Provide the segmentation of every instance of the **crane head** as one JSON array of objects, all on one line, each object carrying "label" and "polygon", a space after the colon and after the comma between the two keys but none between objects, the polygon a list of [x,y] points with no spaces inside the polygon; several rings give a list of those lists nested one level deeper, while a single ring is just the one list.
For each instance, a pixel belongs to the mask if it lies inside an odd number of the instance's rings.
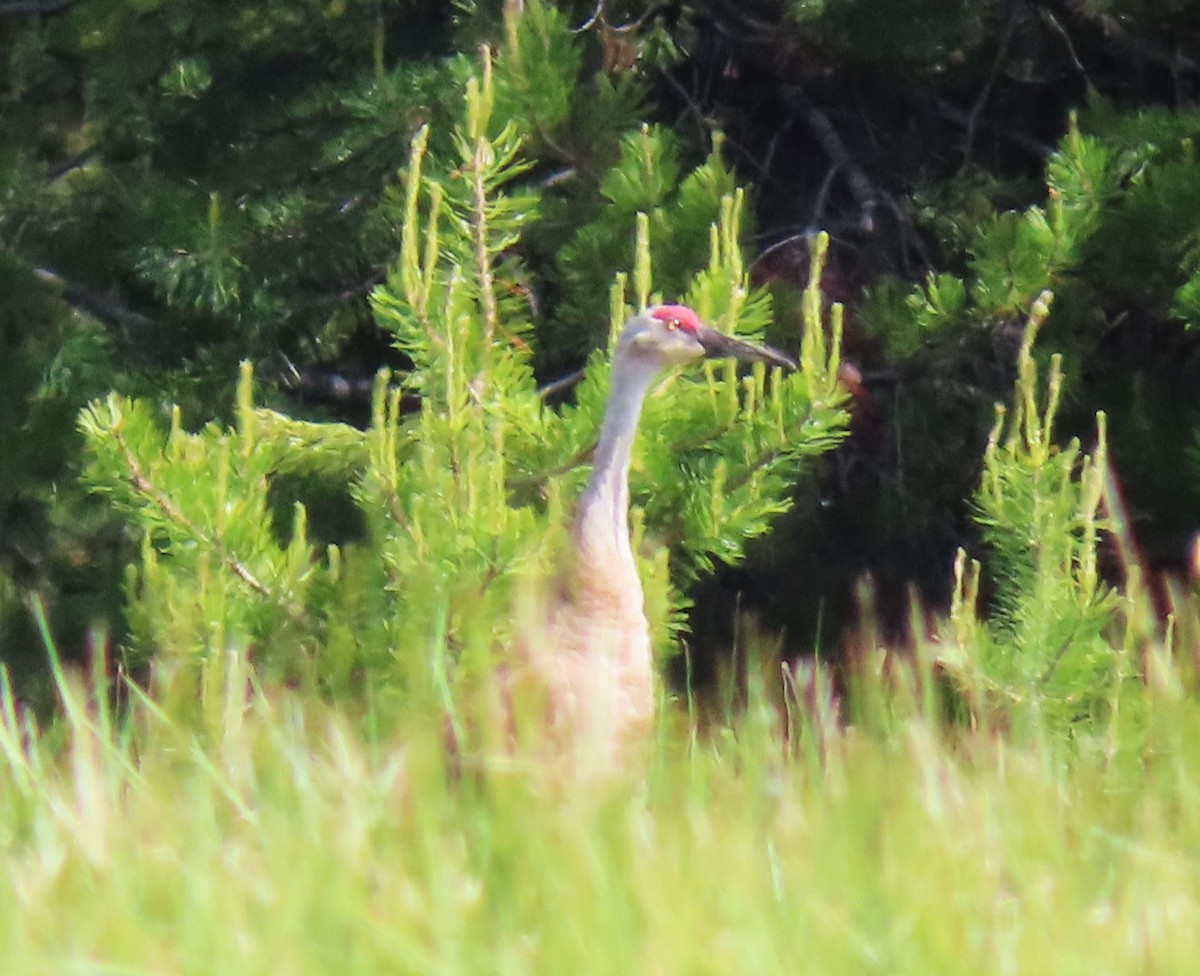
[{"label": "crane head", "polygon": [[617,353],[651,363],[661,369],[706,358],[735,358],[748,361],[759,361],[795,370],[797,364],[785,355],[769,347],[757,345],[721,333],[704,325],[693,310],[684,305],[659,305],[646,309],[628,322],[618,342]]}]

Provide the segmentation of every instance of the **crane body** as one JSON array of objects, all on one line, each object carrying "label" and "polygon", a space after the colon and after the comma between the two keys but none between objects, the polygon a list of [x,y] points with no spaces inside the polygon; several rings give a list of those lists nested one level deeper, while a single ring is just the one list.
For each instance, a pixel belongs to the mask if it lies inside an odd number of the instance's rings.
[{"label": "crane body", "polygon": [[569,744],[578,764],[605,766],[611,765],[652,723],[655,710],[655,676],[642,587],[630,539],[628,477],[632,450],[646,395],[662,371],[707,357],[733,357],[795,368],[793,361],[772,349],[737,340],[704,326],[689,308],[678,305],[655,306],[634,316],[624,327],[614,353],[611,387],[590,479],[580,499],[571,534],[573,552],[560,598],[551,610],[545,640],[530,655],[544,694],[552,737]]}]

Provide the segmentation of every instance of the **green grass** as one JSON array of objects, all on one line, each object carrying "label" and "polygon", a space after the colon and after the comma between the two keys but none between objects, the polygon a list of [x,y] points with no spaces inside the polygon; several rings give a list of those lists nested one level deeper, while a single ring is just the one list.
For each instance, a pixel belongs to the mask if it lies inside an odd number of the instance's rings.
[{"label": "green grass", "polygon": [[0,741],[0,840],[4,854],[0,902],[0,972],[25,974],[588,973],[632,974],[1095,973],[1189,972],[1200,957],[1200,708],[1185,698],[1150,702],[1127,744],[1116,734],[1069,749],[1013,744],[1001,736],[945,729],[893,702],[880,730],[827,728],[820,749],[807,737],[789,758],[770,705],[754,701],[734,725],[699,737],[674,705],[643,768],[622,781],[586,786],[510,763],[470,764],[460,776],[447,775],[441,724],[401,716],[387,736],[369,734],[370,723],[290,692],[229,694],[217,723],[171,717],[149,700],[135,697],[119,721],[84,676],[59,677],[63,719],[38,732],[6,693]]}]

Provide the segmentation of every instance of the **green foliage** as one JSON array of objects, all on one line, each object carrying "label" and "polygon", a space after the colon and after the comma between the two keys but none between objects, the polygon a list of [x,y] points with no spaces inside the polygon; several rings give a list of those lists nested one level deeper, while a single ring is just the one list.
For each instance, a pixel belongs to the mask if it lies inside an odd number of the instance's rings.
[{"label": "green foliage", "polygon": [[1044,289],[1053,288],[1079,270],[1085,244],[1101,223],[1101,215],[1117,190],[1120,174],[1112,167],[1112,153],[1096,139],[1082,135],[1074,123],[1062,145],[1047,165],[1047,206],[1030,208],[1020,213],[1006,210],[982,222],[969,246],[970,258],[967,284],[947,274],[933,275],[922,289],[898,303],[895,284],[885,284],[874,298],[865,318],[881,334],[886,334],[898,355],[909,356],[928,344],[931,336],[964,324],[971,318],[983,324],[1019,317]]},{"label": "green foliage", "polygon": [[410,0],[305,0],[301,4],[262,0],[235,9],[202,1],[183,10],[158,2],[132,4],[98,0],[26,26],[0,52],[8,57],[7,87],[0,87],[0,124],[12,136],[0,158],[0,175],[11,190],[0,201],[0,238],[31,268],[47,268],[68,284],[63,298],[103,322],[124,370],[125,392],[158,391],[210,416],[228,399],[238,360],[270,361],[277,376],[285,360],[320,361],[337,355],[347,338],[370,318],[364,295],[396,245],[380,192],[403,154],[408,134],[449,90],[454,61],[433,59],[447,41],[447,12]]},{"label": "green foliage", "polygon": [[108,515],[81,501],[79,437],[71,420],[89,399],[109,391],[179,403],[194,425],[228,414],[239,360],[258,362],[263,386],[278,389],[288,366],[335,358],[355,331],[371,322],[365,295],[395,249],[395,235],[383,214],[382,186],[393,176],[412,129],[451,87],[451,62],[437,59],[449,41],[445,7],[404,0],[261,0],[239,5],[91,0],[28,17],[9,6],[0,17],[0,282],[0,416],[7,467],[0,490],[0,571],[13,573],[0,587],[0,656],[40,655],[39,646],[8,623],[28,616],[23,604],[34,591],[47,597],[59,637],[78,654],[95,619],[119,630],[121,614],[103,603],[121,580],[112,568],[129,558]]},{"label": "green foliage", "polygon": [[1003,211],[981,221],[977,197],[969,205],[979,228],[967,245],[970,257],[965,282],[971,298],[969,308],[962,302],[961,289],[944,273],[901,302],[895,282],[878,287],[863,317],[903,357],[929,345],[931,336],[943,330],[950,337],[966,316],[984,325],[1019,317],[1044,289],[1057,292],[1056,319],[1071,326],[1055,332],[1056,341],[1072,360],[1089,355],[1099,339],[1106,305],[1173,306],[1187,325],[1195,285],[1190,271],[1196,266],[1194,230],[1200,220],[1200,201],[1194,177],[1193,139],[1200,133],[1200,115],[1149,110],[1134,115],[1119,112],[1095,96],[1079,124],[1073,118],[1066,136],[1046,165],[1046,204],[1021,211]]},{"label": "green foliage", "polygon": [[[1199,497],[1178,458],[1190,447],[1195,385],[1193,342],[1196,253],[1195,229],[1200,223],[1193,148],[1200,121],[1195,110],[1121,109],[1094,95],[1046,164],[1046,201],[1024,209],[985,213],[989,193],[1002,205],[1011,189],[966,172],[958,193],[948,189],[936,198],[960,203],[931,222],[933,229],[958,228],[949,244],[966,250],[965,270],[957,286],[949,274],[932,275],[921,288],[886,280],[875,288],[859,318],[896,358],[905,359],[923,375],[934,373],[936,387],[962,390],[957,416],[947,421],[945,410],[913,399],[902,433],[908,459],[920,459],[923,444],[942,445],[945,428],[982,423],[982,406],[1005,393],[1007,367],[989,369],[989,359],[1007,361],[1017,322],[1044,289],[1055,292],[1054,310],[1039,347],[1063,358],[1064,429],[1074,433],[1090,427],[1095,402],[1103,405],[1108,416],[1111,454],[1149,550],[1178,552],[1196,524]],[[976,447],[971,441],[959,467],[973,465]],[[979,224],[970,234],[961,233],[970,221]]]},{"label": "green foliage", "polygon": [[[141,558],[130,580],[129,620],[136,659],[160,658],[163,670],[178,674],[185,687],[198,679],[202,702],[208,704],[223,686],[228,673],[226,656],[253,647],[256,660],[267,670],[295,671],[320,634],[314,620],[319,599],[336,579],[339,559],[335,549],[319,564],[307,540],[304,508],[297,506],[286,545],[274,534],[270,512],[270,484],[301,446],[269,427],[260,437],[259,418],[271,425],[272,415],[250,407],[250,373],[244,370],[236,430],[225,431],[212,424],[194,435],[182,430],[178,409],[173,413],[170,431],[163,437],[148,404],[115,395],[94,404],[81,417],[81,426],[94,457],[86,478],[138,527],[142,538]],[[321,447],[326,452],[338,444],[343,465],[348,462],[362,435],[327,425]]]},{"label": "green foliage", "polygon": [[[1061,32],[1075,61],[1082,23],[1113,26],[1116,13],[1184,22],[1186,3],[1079,4],[1051,23],[1021,5],[925,0],[888,12],[861,0],[713,7],[632,1],[439,5],[412,0],[261,0],[239,7],[92,0],[32,19],[1,38],[0,126],[11,136],[0,149],[0,325],[6,358],[0,385],[1,447],[24,460],[0,476],[0,617],[42,591],[53,604],[64,563],[88,576],[103,519],[78,499],[76,437],[63,418],[109,387],[120,392],[87,416],[95,485],[109,492],[146,544],[128,585],[133,644],[141,654],[208,666],[232,647],[249,648],[265,668],[316,674],[339,690],[377,666],[406,688],[430,686],[431,660],[471,660],[513,627],[514,590],[553,567],[608,391],[605,344],[631,309],[661,297],[686,299],[722,328],[755,337],[772,317],[767,299],[749,287],[741,256],[750,210],[710,122],[741,124],[707,94],[779,75],[793,116],[769,142],[785,146],[790,125],[843,88],[871,101],[880,72],[921,81],[949,117],[975,86],[959,176],[910,196],[922,227],[940,237],[920,284],[884,281],[854,317],[877,336],[896,382],[895,466],[914,465],[884,488],[886,517],[856,516],[856,528],[887,546],[890,521],[917,525],[960,502],[983,443],[987,403],[1010,383],[1008,341],[1036,296],[1052,288],[1056,311],[1041,346],[1062,355],[1064,430],[1091,423],[1083,396],[1104,393],[1115,460],[1167,495],[1195,488],[1179,453],[1195,439],[1173,413],[1172,392],[1134,362],[1101,354],[1116,332],[1169,328],[1174,342],[1200,320],[1200,200],[1194,182],[1195,110],[1131,110],[1092,96],[1045,166],[1045,199],[1030,207],[1025,180],[971,152],[1046,31]],[[651,392],[633,466],[634,524],[660,647],[684,602],[676,588],[739,556],[785,506],[795,476],[842,434],[836,338],[824,349],[818,298],[808,293],[803,376],[788,378],[710,366],[666,379]],[[1063,574],[1069,551],[1014,558],[1033,511],[1080,458],[1070,450],[1026,465],[996,437],[985,462],[994,482],[987,519],[996,590],[992,637],[1040,649],[1076,625],[1038,581]],[[233,410],[234,362],[253,362],[261,401],[279,407],[280,366],[334,361],[378,320],[395,343],[398,390],[378,386],[367,433],[251,406],[247,373]],[[548,406],[535,383],[587,361],[566,406]],[[998,686],[1022,688],[1046,661],[1022,649],[1016,670],[986,665]],[[313,515],[312,541],[294,503],[340,498],[343,511]],[[866,151],[836,111],[826,117],[851,160]],[[764,37],[778,58],[751,64],[744,37]],[[870,378],[864,388],[863,429],[880,403]],[[911,122],[922,116],[898,91],[890,106]],[[944,173],[947,156],[934,145],[920,166]],[[930,387],[906,399],[905,383],[919,373]],[[740,158],[763,144],[735,131]],[[678,119],[704,120],[697,146]],[[1064,495],[1052,518],[1084,512]],[[399,187],[392,178],[407,150],[412,157]],[[478,49],[486,50],[483,77],[471,78]],[[1072,696],[1065,683],[1044,696],[1059,703]],[[1100,626],[1081,610],[1080,635]],[[1093,674],[1104,700],[1108,671]]]},{"label": "green foliage", "polygon": [[1170,972],[1189,972],[1200,949],[1200,805],[1200,710],[1193,699],[1158,695],[1142,729],[1121,725],[1109,748],[1063,753],[1035,742],[1018,746],[987,731],[948,729],[902,704],[880,679],[850,692],[904,713],[891,736],[827,724],[821,740],[780,741],[777,705],[752,683],[745,717],[707,737],[672,722],[654,746],[648,762],[611,783],[589,789],[555,771],[485,762],[448,776],[441,724],[423,708],[367,713],[324,705],[294,691],[229,682],[218,704],[222,720],[214,730],[198,729],[133,684],[113,688],[99,653],[88,675],[55,669],[62,719],[44,729],[21,707],[0,670],[0,833],[6,884],[0,887],[0,966],[12,973],[92,972],[351,973],[695,973],[809,974],[859,976],[865,971],[973,976],[1036,971],[1141,974],[1150,960]]},{"label": "green foliage", "polygon": [[28,267],[9,251],[0,250],[0,437],[0,457],[7,459],[0,473],[0,658],[11,667],[22,695],[38,696],[31,678],[45,670],[23,601],[32,593],[55,593],[55,622],[64,637],[80,638],[96,615],[118,619],[115,577],[121,560],[112,542],[120,534],[110,515],[76,483],[76,459],[80,441],[73,429],[73,418],[86,398],[102,394],[118,371],[107,336],[91,319],[66,312],[50,287],[30,276]]},{"label": "green foliage", "polygon": [[[1129,111],[1093,99],[1046,166],[1046,198],[1031,208],[1018,180],[966,166],[960,179],[910,198],[947,259],[917,285],[887,281],[855,316],[880,338],[898,394],[915,373],[931,384],[897,408],[896,456],[930,458],[965,481],[984,463],[974,500],[985,566],[960,558],[949,621],[912,630],[917,663],[893,652],[846,662],[849,730],[820,665],[785,670],[783,700],[751,672],[738,722],[703,733],[695,716],[667,709],[643,764],[591,791],[551,771],[472,751],[448,776],[444,714],[472,705],[460,683],[528,622],[529,590],[555,571],[609,388],[608,347],[631,310],[664,298],[687,300],[718,328],[756,339],[773,317],[742,262],[748,203],[714,141],[692,146],[652,100],[654,69],[685,58],[718,88],[759,72],[735,46],[753,34],[811,95],[865,99],[827,117],[856,157],[850,115],[874,125],[869,78],[881,68],[975,100],[969,124],[982,133],[1032,41],[1047,35],[1075,61],[1085,31],[1127,51],[1132,15],[1187,18],[1185,0],[1088,0],[1054,10],[991,2],[792,0],[787,4],[518,3],[316,0],[178,4],[89,0],[0,36],[0,352],[1,605],[22,607],[51,659],[61,719],[42,731],[0,670],[1,957],[6,971],[439,972],[860,972],[1187,971],[1197,955],[1200,758],[1192,649],[1200,645],[1200,598],[1190,584],[1163,586],[1173,613],[1161,629],[1117,505],[1109,445],[1123,476],[1144,456],[1193,491],[1200,465],[1195,421],[1134,357],[1101,355],[1115,334],[1180,344],[1200,316],[1194,111]],[[841,318],[809,286],[796,376],[707,365],[663,377],[649,394],[632,468],[635,540],[659,649],[679,624],[680,586],[741,555],[787,505],[795,482],[846,430],[838,375]],[[26,528],[99,522],[77,493],[71,415],[96,396],[81,418],[89,481],[140,544],[126,577],[129,664],[150,662],[155,682],[113,685],[99,635],[88,679],[61,669],[46,603],[60,601]],[[405,367],[377,378],[367,430],[292,416],[276,408],[274,362],[332,360],[349,335],[379,323]],[[1010,376],[1009,340],[1032,305],[1016,357],[1016,394],[985,447],[971,425]],[[1109,404],[1090,452],[1060,436],[1091,383]],[[354,527],[325,543],[308,494],[346,499]],[[587,360],[564,406],[538,389],[534,371]],[[908,470],[927,508],[953,507],[959,482]],[[1107,532],[1128,579],[1119,594],[1101,581],[1097,548]],[[60,544],[48,551],[87,578],[97,549]],[[869,440],[883,398],[868,377],[859,415]],[[759,19],[788,7],[802,35]],[[487,42],[482,64],[445,50]],[[920,163],[935,173],[945,160],[934,144]],[[820,282],[823,237],[808,280]]]},{"label": "green foliage", "polygon": [[1050,294],[1046,293],[1035,302],[1018,358],[1018,377],[1011,417],[1001,408],[985,455],[982,483],[976,497],[977,519],[983,528],[996,607],[984,624],[976,617],[980,564],[967,567],[961,551],[956,568],[956,594],[950,641],[938,656],[972,706],[985,716],[994,710],[1024,732],[1046,730],[1056,733],[1097,730],[1110,717],[1124,679],[1131,676],[1133,667],[1117,637],[1117,595],[1100,581],[1097,562],[1100,529],[1105,525],[1098,514],[1107,467],[1104,415],[1098,417],[1098,442],[1093,454],[1082,454],[1077,440],[1061,449],[1054,444],[1054,423],[1061,393],[1061,358],[1053,356],[1043,403],[1031,352],[1035,336],[1049,312]]},{"label": "green foliage", "polygon": [[[542,360],[572,367],[602,338],[610,282],[630,260],[634,213],[602,230],[608,245],[575,289],[544,280],[560,247],[599,214],[597,188],[641,116],[645,82],[628,71],[607,74],[585,59],[588,48],[556,6],[531,2],[505,16],[407,0],[289,3],[259,0],[232,13],[219,5],[127,4],[97,0],[50,18],[31,20],[0,42],[5,73],[0,91],[0,126],[12,135],[0,151],[0,242],[4,248],[6,341],[23,351],[5,361],[19,375],[3,391],[6,432],[20,433],[21,456],[54,455],[54,463],[13,466],[25,473],[18,509],[66,497],[55,481],[75,477],[78,442],[65,418],[106,388],[180,407],[191,425],[229,415],[237,361],[255,362],[262,396],[272,402],[291,363],[337,362],[346,344],[374,330],[367,297],[395,253],[406,212],[402,195],[385,191],[413,133],[428,117],[455,114],[471,58],[447,54],[452,39],[501,25],[495,76],[488,117],[505,120],[489,145],[508,153],[520,137],[526,148],[515,170],[489,168],[489,180],[509,181],[527,167],[540,166],[535,187],[550,164],[574,175],[545,186],[551,213],[533,213],[542,194],[513,189],[500,196],[447,169],[437,173],[449,221],[472,221],[478,191],[522,220],[522,254],[534,258],[530,272],[502,232],[506,214],[487,212],[484,246],[492,280],[486,285],[467,274],[456,286],[463,301],[482,289],[496,305],[487,318],[515,342],[526,342],[533,318],[527,300],[550,292],[537,317],[572,323],[556,337],[543,325]],[[705,207],[681,206],[673,216],[694,218],[671,239],[655,240],[662,289],[677,295],[707,253],[707,228],[717,217],[719,192]],[[75,529],[71,546],[98,550],[92,523],[63,507],[52,519]],[[17,298],[24,293],[58,321],[85,315],[82,326],[39,328]],[[463,159],[449,125],[432,128],[433,158]],[[473,231],[443,235],[457,260],[478,265]],[[501,363],[518,371],[502,383],[531,387],[528,357]],[[29,520],[15,516],[40,552],[56,544]],[[539,442],[534,397],[519,428]],[[54,397],[33,395],[46,376],[53,376]],[[0,548],[29,550],[30,540],[0,539]],[[55,430],[44,425],[51,401],[57,405]],[[572,319],[573,302],[591,314]]]},{"label": "green foliage", "polygon": [[[967,324],[967,290],[962,280],[950,274],[930,274],[923,285],[914,291],[909,286],[894,279],[884,279],[873,291],[864,319],[870,329],[887,334],[889,349],[896,357],[913,358],[935,340]],[[884,331],[897,324],[903,325],[889,333]]]},{"label": "green foliage", "polygon": [[[843,436],[845,415],[830,408],[841,400],[834,385],[840,351],[840,314],[836,319],[831,349],[825,348],[816,288],[806,293],[806,347],[802,350],[803,376],[785,379],[775,376],[770,384],[761,365],[739,383],[734,364],[704,365],[704,384],[677,384],[670,397],[652,397],[646,406],[634,494],[651,525],[658,526],[679,546],[679,568],[687,579],[711,570],[714,557],[730,565],[740,561],[745,542],[766,532],[770,518],[790,506],[790,488],[806,459],[829,450]],[[771,309],[766,293],[748,291],[737,234],[741,194],[723,200],[721,220],[713,229],[710,265],[695,277],[685,300],[708,321],[757,340],[768,323]],[[813,258],[814,269],[822,266],[825,238]],[[681,480],[672,470],[686,472]]]},{"label": "green foliage", "polygon": [[560,285],[564,294],[551,338],[562,348],[586,346],[596,339],[597,297],[605,293],[613,270],[628,260],[629,242],[634,236],[638,215],[645,213],[656,254],[656,285],[665,294],[682,294],[692,271],[704,261],[709,245],[706,229],[718,219],[722,200],[734,191],[734,177],[721,160],[719,138],[705,163],[684,176],[679,156],[678,140],[662,127],[643,127],[640,132],[629,134],[621,142],[619,159],[600,182],[594,218],[580,225],[560,249],[557,260]]},{"label": "green foliage", "polygon": [[995,0],[967,4],[959,0],[914,0],[901,6],[875,3],[870,0],[789,0],[787,7],[791,16],[842,57],[870,65],[884,64],[891,69],[914,70],[923,74],[944,71],[965,51],[981,47],[1003,23],[1005,5]]},{"label": "green foliage", "polygon": [[535,0],[528,5],[521,17],[511,13],[505,18],[506,40],[502,67],[497,79],[496,94],[499,118],[528,120],[528,128],[534,139],[542,141],[553,151],[557,131],[568,120],[582,67],[581,50],[570,32],[564,14],[553,6]]},{"label": "green foliage", "polygon": [[[435,694],[451,659],[467,669],[488,663],[493,646],[521,626],[517,581],[545,579],[562,559],[566,504],[583,482],[587,451],[599,430],[608,386],[608,356],[599,352],[590,359],[573,404],[557,412],[544,405],[531,370],[534,337],[514,247],[538,214],[537,197],[518,180],[528,167],[513,124],[496,119],[491,63],[485,54],[481,77],[466,81],[464,114],[446,158],[431,151],[429,129],[417,132],[403,186],[393,197],[402,219],[399,260],[372,298],[379,320],[413,363],[398,389],[378,385],[371,429],[363,436],[339,425],[302,424],[250,406],[249,370],[244,371],[235,428],[185,433],[177,413],[164,440],[148,405],[114,397],[89,409],[83,426],[94,461],[88,478],[129,515],[146,543],[130,587],[131,625],[138,645],[165,661],[219,675],[227,650],[252,647],[256,662],[279,673],[311,673],[335,691],[363,665],[381,685]],[[809,331],[795,376],[767,375],[760,369],[740,383],[732,367],[708,367],[697,377],[669,376],[650,394],[634,462],[633,495],[648,533],[670,543],[679,578],[691,578],[717,558],[735,562],[747,540],[765,532],[807,460],[836,444],[846,425],[836,381],[840,324],[828,343],[819,324],[819,295],[808,294]],[[741,192],[720,199],[717,220],[698,234],[710,253],[682,296],[717,327],[755,337],[770,318],[768,298],[750,289],[739,243]],[[270,519],[272,481],[284,472],[325,476],[349,483],[366,522],[366,539],[351,548],[318,553],[307,542],[302,507],[283,541]],[[643,567],[661,645],[666,640],[669,612],[682,602],[667,576],[668,564],[649,548]],[[653,302],[649,215],[638,217],[633,277],[636,308]],[[622,275],[600,317],[614,333],[631,314]],[[420,396],[419,413],[401,417],[400,396],[407,391]]]}]

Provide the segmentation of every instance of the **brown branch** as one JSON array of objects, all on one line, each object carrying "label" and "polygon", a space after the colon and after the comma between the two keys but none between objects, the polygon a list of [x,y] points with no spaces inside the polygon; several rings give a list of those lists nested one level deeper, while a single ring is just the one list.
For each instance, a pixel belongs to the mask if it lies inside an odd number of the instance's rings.
[{"label": "brown branch", "polygon": [[1007,57],[1020,12],[1020,7],[1016,4],[1012,4],[1006,24],[988,75],[982,89],[966,115],[962,154],[964,167],[970,163],[979,118],[989,98]]},{"label": "brown branch", "polygon": [[591,462],[594,456],[595,443],[579,451],[566,461],[554,468],[528,477],[506,479],[506,487],[510,492],[521,491],[526,491],[532,488],[540,488],[552,480],[562,477],[584,464]]},{"label": "brown branch", "polygon": [[68,173],[87,165],[97,154],[97,148],[93,147],[85,150],[48,167],[47,172],[48,177],[52,180],[60,179]]},{"label": "brown branch", "polygon": [[[1053,147],[1034,138],[1019,130],[984,119],[981,124],[999,136],[1043,160],[1050,156],[1054,151]],[[930,110],[946,121],[967,128],[971,121],[968,113],[940,97],[922,94],[912,95],[912,101],[918,108]]]},{"label": "brown branch", "polygon": [[357,284],[346,287],[335,293],[326,293],[313,296],[304,302],[305,306],[311,308],[324,308],[340,304],[344,302],[370,294],[375,288],[385,280],[382,273],[373,273],[370,277]]},{"label": "brown branch", "polygon": [[109,324],[124,328],[147,329],[156,328],[154,320],[132,309],[114,297],[103,294],[77,282],[66,279],[53,270],[39,267],[33,270],[33,274],[41,281],[57,289],[63,300],[72,307],[85,312]]},{"label": "brown branch", "polygon": [[746,147],[719,127],[684,86],[668,72],[660,76],[682,99],[702,131],[711,139],[714,133],[719,132],[725,146],[737,152],[760,176],[764,183],[768,183],[782,190],[785,188]]},{"label": "brown branch", "polygon": [[1179,51],[1166,51],[1146,38],[1132,34],[1115,15],[1094,10],[1078,0],[1040,0],[1036,5],[1040,8],[1052,7],[1072,20],[1088,23],[1098,28],[1110,42],[1134,57],[1156,64],[1173,72],[1183,71],[1194,72],[1200,70],[1200,62]]},{"label": "brown branch", "polygon": [[670,2],[652,4],[638,17],[624,24],[614,25],[607,22],[604,8],[606,0],[598,0],[591,15],[577,27],[571,29],[572,33],[579,34],[587,31],[598,24],[603,28],[616,33],[629,33],[637,30],[653,16],[670,7]]},{"label": "brown branch", "polygon": [[814,137],[834,167],[842,173],[853,197],[860,207],[861,214],[860,223],[863,230],[870,231],[874,225],[874,212],[878,206],[880,196],[862,168],[850,153],[841,137],[823,110],[810,101],[803,91],[797,86],[788,86],[783,91],[783,98],[803,115]]},{"label": "brown branch", "polygon": [[579,383],[585,375],[585,370],[581,368],[558,379],[549,382],[538,388],[538,396],[543,402]]}]

